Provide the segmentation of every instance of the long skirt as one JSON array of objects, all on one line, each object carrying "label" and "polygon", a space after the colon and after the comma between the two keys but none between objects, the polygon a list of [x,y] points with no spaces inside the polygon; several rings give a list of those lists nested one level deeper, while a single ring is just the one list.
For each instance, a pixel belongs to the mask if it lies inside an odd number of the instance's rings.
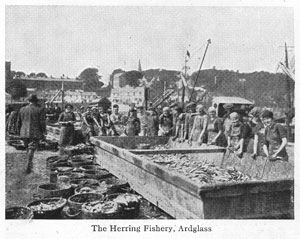
[{"label": "long skirt", "polygon": [[74,135],[75,129],[74,131],[74,126],[65,126],[61,127],[61,129],[59,143],[60,146],[64,146],[71,145],[73,143]]}]

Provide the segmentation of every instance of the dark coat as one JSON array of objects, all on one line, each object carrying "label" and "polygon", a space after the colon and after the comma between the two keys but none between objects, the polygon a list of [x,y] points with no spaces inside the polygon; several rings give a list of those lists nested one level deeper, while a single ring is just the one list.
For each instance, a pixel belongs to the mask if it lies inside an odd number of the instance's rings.
[{"label": "dark coat", "polygon": [[45,113],[43,109],[37,105],[35,104],[30,104],[20,109],[19,116],[20,133],[20,137],[24,138],[35,139],[41,139],[43,138],[43,134],[46,133],[46,128]]}]

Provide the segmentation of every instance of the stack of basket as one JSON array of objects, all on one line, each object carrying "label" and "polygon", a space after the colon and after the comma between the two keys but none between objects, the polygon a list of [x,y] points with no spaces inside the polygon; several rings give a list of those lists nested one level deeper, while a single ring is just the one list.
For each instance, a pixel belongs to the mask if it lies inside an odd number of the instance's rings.
[{"label": "stack of basket", "polygon": [[[135,204],[135,214],[128,213],[128,208],[122,204],[119,195],[128,195],[130,188],[128,183],[117,178],[95,163],[95,158],[89,145],[86,147],[81,146],[79,147],[71,146],[64,149],[65,155],[50,157],[47,160],[47,164],[50,175],[50,183],[45,185],[45,184],[39,186],[38,193],[40,198],[45,198],[58,197],[67,199],[67,202],[61,211],[62,218],[70,219],[91,218],[130,218],[137,217],[139,204]],[[92,205],[101,205],[102,211],[95,213],[88,208]],[[116,210],[113,214],[112,204]],[[119,196],[118,200],[114,201],[117,196]]]}]

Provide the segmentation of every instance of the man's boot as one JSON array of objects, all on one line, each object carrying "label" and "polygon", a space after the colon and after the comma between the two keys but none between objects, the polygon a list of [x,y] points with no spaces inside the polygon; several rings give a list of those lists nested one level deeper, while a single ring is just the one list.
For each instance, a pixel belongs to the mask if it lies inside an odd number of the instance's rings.
[{"label": "man's boot", "polygon": [[33,168],[33,164],[34,150],[30,149],[29,148],[28,157],[28,163],[26,173],[29,174],[31,173]]}]

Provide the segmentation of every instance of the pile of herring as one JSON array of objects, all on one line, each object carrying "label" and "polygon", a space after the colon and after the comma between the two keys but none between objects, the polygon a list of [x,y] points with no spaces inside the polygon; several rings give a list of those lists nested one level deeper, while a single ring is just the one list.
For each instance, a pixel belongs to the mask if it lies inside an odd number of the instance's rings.
[{"label": "pile of herring", "polygon": [[247,175],[239,171],[233,167],[228,167],[224,169],[217,166],[212,163],[200,162],[193,159],[194,155],[184,154],[179,154],[154,154],[140,155],[141,157],[152,161],[153,162],[166,167],[170,170],[174,170],[188,177],[195,182],[201,184],[212,184],[234,182],[242,182],[250,180],[250,176]]}]

